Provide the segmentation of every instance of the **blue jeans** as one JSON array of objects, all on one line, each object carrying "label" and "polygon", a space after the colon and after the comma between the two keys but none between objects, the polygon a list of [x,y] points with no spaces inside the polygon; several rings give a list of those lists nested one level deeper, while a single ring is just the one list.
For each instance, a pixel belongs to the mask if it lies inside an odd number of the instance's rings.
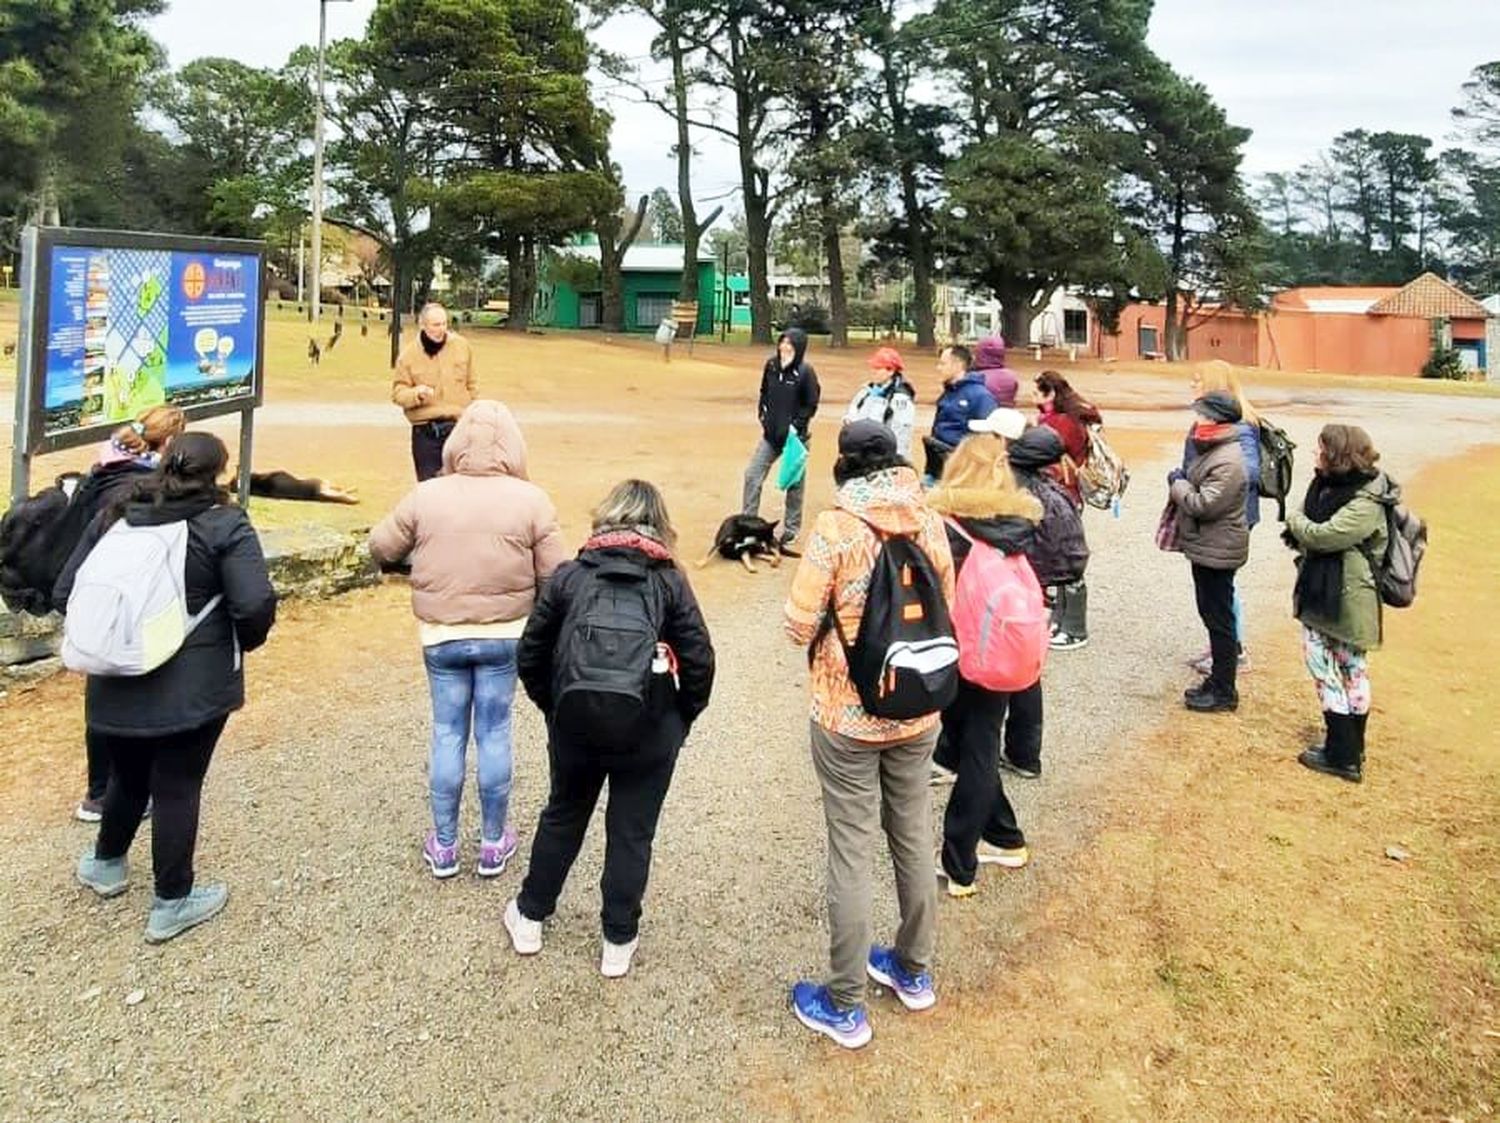
[{"label": "blue jeans", "polygon": [[439,844],[448,847],[456,843],[467,747],[472,726],[478,750],[477,768],[483,839],[499,841],[507,820],[512,777],[512,705],[517,681],[516,640],[456,640],[423,648],[434,712],[429,779],[434,826]]}]

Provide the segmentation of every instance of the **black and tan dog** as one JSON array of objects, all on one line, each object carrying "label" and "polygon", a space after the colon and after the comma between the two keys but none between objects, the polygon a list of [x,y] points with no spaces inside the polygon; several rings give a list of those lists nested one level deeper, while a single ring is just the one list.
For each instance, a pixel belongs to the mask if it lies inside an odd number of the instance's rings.
[{"label": "black and tan dog", "polygon": [[717,555],[727,560],[739,560],[751,574],[757,572],[753,559],[766,559],[773,568],[779,567],[782,555],[777,545],[775,531],[778,524],[755,516],[733,515],[723,521],[717,531],[711,549],[696,566],[701,569]]}]

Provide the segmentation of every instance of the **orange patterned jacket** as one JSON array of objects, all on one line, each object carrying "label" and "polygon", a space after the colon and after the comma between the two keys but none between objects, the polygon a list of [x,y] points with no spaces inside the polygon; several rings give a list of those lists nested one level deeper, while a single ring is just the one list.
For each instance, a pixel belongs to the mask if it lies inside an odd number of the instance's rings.
[{"label": "orange patterned jacket", "polygon": [[[845,633],[852,638],[858,630],[879,545],[871,523],[885,533],[912,536],[929,557],[942,582],[945,599],[952,605],[955,586],[954,566],[941,515],[928,507],[916,472],[902,466],[846,482],[837,492],[834,508],[820,513],[808,541],[785,607],[785,627],[790,638],[804,648],[812,642],[830,602],[834,604]],[[865,711],[848,673],[846,658],[836,633],[831,628],[818,644],[811,667],[811,719],[833,733],[875,745],[907,740],[933,728],[940,720],[938,713],[906,722],[879,718]]]}]

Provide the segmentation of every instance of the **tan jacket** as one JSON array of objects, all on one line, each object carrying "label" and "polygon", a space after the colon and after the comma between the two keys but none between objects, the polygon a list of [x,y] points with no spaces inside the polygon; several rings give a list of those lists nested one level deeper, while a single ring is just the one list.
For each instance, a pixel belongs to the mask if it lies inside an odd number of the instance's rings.
[{"label": "tan jacket", "polygon": [[[471,349],[466,339],[450,331],[443,347],[434,357],[423,351],[420,334],[400,354],[393,375],[392,401],[404,410],[408,421],[414,424],[440,419],[457,419],[476,397],[478,388]],[[426,404],[418,404],[415,387],[426,384],[436,392]]]},{"label": "tan jacket", "polygon": [[444,448],[444,475],[419,483],[371,533],[370,551],[379,563],[410,559],[413,612],[421,621],[434,624],[471,624],[519,620],[530,614],[540,586],[568,556],[554,505],[542,489],[527,480],[525,442],[513,415],[502,403],[481,400],[467,407]]}]

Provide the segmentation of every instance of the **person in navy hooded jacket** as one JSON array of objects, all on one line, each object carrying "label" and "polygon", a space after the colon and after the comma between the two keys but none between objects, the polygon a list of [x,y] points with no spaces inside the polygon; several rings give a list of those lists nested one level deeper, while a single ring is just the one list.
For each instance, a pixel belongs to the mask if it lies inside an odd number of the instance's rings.
[{"label": "person in navy hooded jacket", "polygon": [[[782,456],[789,433],[794,429],[805,446],[810,444],[810,424],[819,406],[821,391],[815,371],[805,358],[809,338],[801,328],[789,327],[778,337],[776,353],[766,360],[757,403],[761,434],[745,471],[742,514],[758,517],[763,486],[772,466]],[[801,528],[805,481],[800,481],[786,491],[785,516],[778,547],[788,557],[801,557],[794,545]]]}]

